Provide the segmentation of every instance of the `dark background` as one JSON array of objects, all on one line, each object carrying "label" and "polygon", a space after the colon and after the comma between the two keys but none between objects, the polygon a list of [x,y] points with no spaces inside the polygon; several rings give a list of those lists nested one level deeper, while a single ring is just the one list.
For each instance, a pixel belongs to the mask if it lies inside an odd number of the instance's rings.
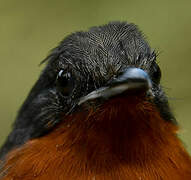
[{"label": "dark background", "polygon": [[191,74],[190,70],[191,62],[190,56],[191,50],[191,1],[187,0],[162,0],[158,1],[152,0],[77,0],[35,0],[31,1],[21,0],[0,0],[0,94],[0,143],[1,145],[10,130],[11,125],[19,108],[23,102],[32,86],[37,79],[43,66],[37,66],[46,56],[50,50],[54,47],[67,35],[74,31],[85,30],[92,26],[104,24],[114,20],[128,21],[137,24],[144,33],[150,43],[151,47],[159,51],[158,61],[162,70],[162,84],[169,98],[170,103],[180,125],[180,136],[191,153],[191,123],[190,119],[191,109],[191,94]]}]

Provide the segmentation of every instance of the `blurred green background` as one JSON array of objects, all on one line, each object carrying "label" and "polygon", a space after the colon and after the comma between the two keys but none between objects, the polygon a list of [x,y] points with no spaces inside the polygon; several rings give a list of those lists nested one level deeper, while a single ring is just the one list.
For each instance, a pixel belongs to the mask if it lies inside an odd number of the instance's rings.
[{"label": "blurred green background", "polygon": [[191,153],[191,122],[190,118],[191,112],[190,105],[191,107],[191,73],[190,69],[191,63],[191,1],[187,0],[162,0],[158,1],[152,0],[85,0],[35,0],[31,1],[21,0],[0,0],[0,41],[1,45],[0,50],[0,144],[2,144],[9,132],[17,112],[27,95],[32,86],[37,79],[43,66],[37,66],[46,56],[50,50],[54,47],[67,35],[72,32],[82,30],[86,30],[91,26],[104,24],[110,21],[117,20],[132,22],[138,25],[146,36],[151,46],[160,52],[158,60],[162,70],[162,83],[170,99],[170,103],[180,125],[181,126],[180,135],[187,148]]}]

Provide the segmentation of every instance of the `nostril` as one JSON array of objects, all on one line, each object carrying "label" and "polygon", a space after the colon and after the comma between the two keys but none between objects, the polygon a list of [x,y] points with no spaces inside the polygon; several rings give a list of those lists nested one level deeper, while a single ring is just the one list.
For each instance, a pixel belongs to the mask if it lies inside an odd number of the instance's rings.
[{"label": "nostril", "polygon": [[146,87],[149,89],[152,87],[151,79],[150,78],[148,74],[148,73],[141,69],[139,68],[132,67],[125,69],[122,73],[121,71],[119,75],[118,73],[118,76],[109,81],[108,84],[111,86],[115,86],[119,84],[127,84],[127,83],[133,87],[135,87],[136,86],[137,88]]},{"label": "nostril", "polygon": [[129,68],[125,70],[122,74],[122,75],[119,76],[119,78],[121,81],[129,79],[143,79],[147,80],[150,79],[148,74],[143,70],[139,68]]}]

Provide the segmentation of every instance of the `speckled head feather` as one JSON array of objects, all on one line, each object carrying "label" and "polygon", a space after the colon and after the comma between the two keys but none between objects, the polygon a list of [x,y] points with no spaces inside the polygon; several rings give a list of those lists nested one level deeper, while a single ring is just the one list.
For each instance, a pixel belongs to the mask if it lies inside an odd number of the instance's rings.
[{"label": "speckled head feather", "polygon": [[84,76],[82,79],[89,77],[89,76],[97,83],[100,81],[106,82],[115,75],[121,72],[124,68],[128,68],[130,66],[134,66],[142,68],[149,71],[150,67],[154,62],[156,58],[155,54],[150,48],[148,44],[142,36],[141,32],[137,28],[134,24],[121,23],[117,22],[103,26],[91,28],[88,32],[78,32],[73,34],[69,36],[56,48],[53,51],[47,59],[50,60],[50,63],[55,63],[55,59],[57,59],[59,64],[57,67],[66,70],[73,70],[80,74],[80,76]]}]

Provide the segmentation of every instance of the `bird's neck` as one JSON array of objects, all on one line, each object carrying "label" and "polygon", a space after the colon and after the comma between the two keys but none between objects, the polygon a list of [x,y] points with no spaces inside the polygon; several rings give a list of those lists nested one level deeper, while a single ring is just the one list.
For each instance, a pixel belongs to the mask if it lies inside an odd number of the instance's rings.
[{"label": "bird's neck", "polygon": [[[155,158],[160,154],[161,154],[172,146],[177,145],[174,141],[180,144],[176,136],[177,126],[162,119],[156,107],[150,102],[139,97],[129,97],[127,98],[117,98],[109,101],[98,108],[87,111],[88,112],[83,111],[79,112],[74,115],[68,117],[67,132],[68,135],[66,139],[74,144],[77,152],[80,152],[80,154],[86,156],[94,161],[104,154],[109,154],[114,157],[122,159],[127,162],[136,160],[150,161]],[[64,123],[64,129],[66,126]],[[95,156],[91,156],[92,153]]]},{"label": "bird's neck", "polygon": [[83,111],[69,117],[69,124],[67,132],[68,132],[67,138],[73,145],[73,149],[81,161],[86,162],[86,165],[92,169],[97,168],[101,171],[109,166],[112,168],[122,168],[124,171],[129,170],[134,166],[138,168],[141,172],[145,171],[145,167],[152,170],[148,173],[153,173],[153,178],[157,173],[157,171],[161,171],[161,177],[167,177],[166,173],[166,169],[173,174],[169,174],[167,179],[170,179],[175,172],[180,172],[181,176],[186,178],[184,179],[191,179],[191,167],[191,160],[181,143],[176,134],[178,127],[171,122],[168,122],[163,119],[155,106],[150,102],[139,97],[131,97],[127,98],[117,98],[109,101],[99,108],[88,111],[88,114]]},{"label": "bird's neck", "polygon": [[[163,120],[155,107],[147,101],[129,98],[127,99],[116,99],[111,101],[96,110],[82,111],[69,116],[56,128],[49,134],[39,139],[28,142],[25,146],[10,153],[5,168],[11,166],[14,162],[14,166],[11,171],[14,173],[20,173],[20,177],[25,178],[26,171],[32,175],[36,174],[47,179],[51,177],[53,172],[63,179],[77,179],[81,180],[98,179],[104,180],[111,179],[118,179],[125,180],[130,179],[134,180],[147,179],[153,180],[158,179],[168,180],[173,178],[175,180],[191,180],[191,159],[176,136],[177,127],[170,122]],[[56,179],[56,177],[51,178]]]}]

